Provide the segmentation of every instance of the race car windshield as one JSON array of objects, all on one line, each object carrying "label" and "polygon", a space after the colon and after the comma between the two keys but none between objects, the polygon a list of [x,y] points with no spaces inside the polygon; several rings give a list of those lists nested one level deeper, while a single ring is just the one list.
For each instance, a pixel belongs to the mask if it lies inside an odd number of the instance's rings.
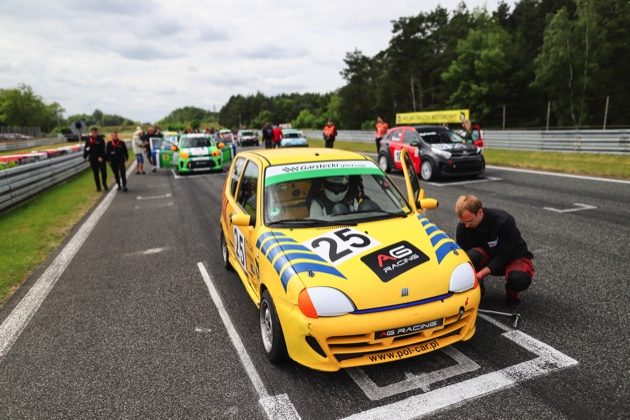
[{"label": "race car windshield", "polygon": [[180,148],[187,148],[204,147],[208,147],[213,145],[212,140],[208,137],[194,137],[190,138],[184,137],[180,140]]},{"label": "race car windshield", "polygon": [[318,162],[267,167],[265,175],[265,194],[263,200],[264,221],[266,225],[294,227],[302,227],[325,226],[333,224],[351,224],[404,216],[408,215],[411,211],[406,201],[400,192],[374,163],[369,161],[345,161],[341,162]]},{"label": "race car windshield", "polygon": [[434,130],[430,130],[426,131],[417,130],[419,135],[421,136],[424,141],[430,144],[462,143],[465,142],[464,138],[460,136],[452,130],[446,129],[438,129]]},{"label": "race car windshield", "polygon": [[299,133],[290,132],[283,135],[284,138],[300,138],[301,136],[300,137]]}]

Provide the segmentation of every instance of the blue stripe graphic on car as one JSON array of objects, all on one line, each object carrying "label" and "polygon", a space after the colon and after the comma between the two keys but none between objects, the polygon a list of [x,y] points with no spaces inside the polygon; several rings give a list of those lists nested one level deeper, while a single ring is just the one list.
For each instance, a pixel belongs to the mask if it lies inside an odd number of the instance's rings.
[{"label": "blue stripe graphic on car", "polygon": [[283,233],[279,232],[266,232],[261,235],[258,239],[256,243],[256,247],[260,249],[262,242],[264,241],[270,237],[279,236],[283,237],[285,236]]},{"label": "blue stripe graphic on car", "polygon": [[447,254],[460,248],[454,241],[450,240],[440,246],[436,251],[436,256],[438,259],[438,263],[442,263],[440,262],[445,258]]},{"label": "blue stripe graphic on car", "polygon": [[279,273],[284,265],[289,262],[298,259],[306,259],[315,261],[320,262],[326,262],[322,258],[315,254],[311,253],[288,253],[290,254],[285,254],[279,257],[274,264],[274,269]]},{"label": "blue stripe graphic on car", "polygon": [[[428,220],[425,215],[418,215],[418,218],[421,222],[426,233],[430,238],[431,243],[434,249],[438,264],[440,264],[445,257],[452,251],[454,251],[461,248],[457,244],[435,225]],[[446,238],[446,241],[439,246],[437,245]],[[432,237],[429,235],[436,233]]]},{"label": "blue stripe graphic on car", "polygon": [[286,291],[289,280],[295,275],[299,273],[306,272],[318,272],[330,274],[345,279],[345,276],[332,266],[317,263],[303,262],[302,263],[292,264],[287,265],[285,269],[281,275],[281,281]]},{"label": "blue stripe graphic on car", "polygon": [[261,251],[261,252],[267,256],[268,252],[274,247],[278,246],[282,244],[297,244],[297,242],[290,238],[286,237],[284,238],[280,238],[273,240],[268,241],[262,246]]},{"label": "blue stripe graphic on car", "polygon": [[272,248],[266,256],[271,263],[279,253],[283,253],[283,252],[292,250],[301,251],[305,251],[307,250],[304,246],[297,244],[299,245],[283,245],[281,248],[280,246]]}]

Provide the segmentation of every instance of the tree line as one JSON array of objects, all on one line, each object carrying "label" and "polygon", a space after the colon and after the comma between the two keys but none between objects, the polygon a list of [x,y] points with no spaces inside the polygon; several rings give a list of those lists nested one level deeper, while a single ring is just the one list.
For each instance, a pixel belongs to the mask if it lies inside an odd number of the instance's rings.
[{"label": "tree line", "polygon": [[261,94],[232,96],[218,114],[222,125],[233,127],[245,125],[259,127],[266,120],[278,123],[290,122],[301,128],[319,128],[328,117],[334,118],[340,128],[372,128],[377,114],[393,123],[396,113],[469,107],[473,118],[488,127],[542,128],[547,124],[557,127],[601,127],[606,119],[607,127],[628,125],[630,117],[630,79],[625,75],[630,74],[630,3],[626,0],[520,0],[512,10],[504,1],[491,13],[484,9],[469,10],[463,2],[451,12],[440,6],[431,11],[392,21],[392,35],[387,48],[370,58],[357,49],[346,54],[342,72],[346,84],[334,92],[323,94],[286,94],[270,97]]}]

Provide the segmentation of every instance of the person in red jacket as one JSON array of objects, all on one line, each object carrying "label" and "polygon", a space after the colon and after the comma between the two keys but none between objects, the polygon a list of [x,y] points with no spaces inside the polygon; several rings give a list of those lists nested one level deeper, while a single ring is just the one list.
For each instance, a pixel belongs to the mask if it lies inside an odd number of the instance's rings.
[{"label": "person in red jacket", "polygon": [[128,191],[126,184],[127,184],[126,175],[126,162],[128,158],[128,151],[125,142],[120,140],[117,131],[113,131],[111,135],[111,141],[108,142],[106,146],[106,159],[110,164],[112,171],[113,172],[118,186],[118,190]]},{"label": "person in red jacket", "polygon": [[325,148],[333,148],[335,139],[337,135],[337,131],[336,127],[331,119],[329,119],[323,129],[323,137],[325,141]]},{"label": "person in red jacket", "polygon": [[278,126],[274,126],[273,129],[273,147],[275,148],[279,148],[283,135],[281,128]]},{"label": "person in red jacket", "polygon": [[379,116],[376,123],[375,128],[376,129],[375,133],[376,153],[378,154],[380,151],[380,144],[382,139],[385,135],[388,129],[389,129],[389,125]]}]

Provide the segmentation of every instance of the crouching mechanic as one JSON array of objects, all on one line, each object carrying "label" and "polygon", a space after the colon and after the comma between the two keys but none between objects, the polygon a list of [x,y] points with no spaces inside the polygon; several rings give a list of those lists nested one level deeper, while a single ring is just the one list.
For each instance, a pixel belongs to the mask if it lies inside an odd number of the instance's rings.
[{"label": "crouching mechanic", "polygon": [[514,217],[505,211],[491,208],[483,208],[481,201],[473,195],[461,195],[455,205],[455,210],[460,222],[457,227],[456,240],[459,246],[466,251],[475,267],[483,296],[483,280],[487,275],[505,276],[506,302],[512,308],[520,303],[519,293],[525,290],[530,286],[534,273],[534,268],[532,262],[533,255],[529,250],[516,225]]}]

